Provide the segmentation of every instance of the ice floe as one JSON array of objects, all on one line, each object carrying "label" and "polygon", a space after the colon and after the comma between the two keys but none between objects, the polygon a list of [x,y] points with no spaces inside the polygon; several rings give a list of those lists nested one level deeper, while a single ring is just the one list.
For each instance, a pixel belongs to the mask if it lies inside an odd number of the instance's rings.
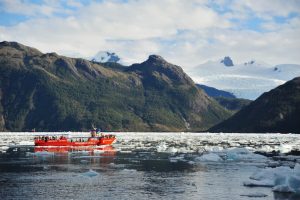
[{"label": "ice floe", "polygon": [[282,153],[288,153],[292,151],[293,150],[293,146],[289,144],[281,144],[278,148],[278,150]]},{"label": "ice floe", "polygon": [[34,145],[34,142],[32,141],[23,141],[19,142],[19,145],[23,145],[30,146]]},{"label": "ice floe", "polygon": [[218,155],[213,153],[207,153],[209,154],[205,154],[199,157],[195,158],[195,161],[197,162],[201,161],[199,162],[219,162],[224,160]]},{"label": "ice floe", "polygon": [[91,169],[90,170],[81,174],[82,176],[89,177],[91,178],[99,175],[99,173]]},{"label": "ice floe", "polygon": [[265,162],[267,158],[265,156],[257,154],[254,153],[249,151],[248,149],[244,148],[232,148],[234,149],[225,150],[226,152],[226,158],[227,160],[238,161],[254,161],[256,162],[261,161]]},{"label": "ice floe", "polygon": [[220,162],[224,161],[231,162],[253,162],[257,163],[264,162],[268,161],[268,158],[262,155],[257,154],[252,152],[245,148],[232,148],[228,149],[214,148],[216,149],[212,149],[212,151],[208,151],[202,154],[202,155],[195,158],[195,161],[200,162]]},{"label": "ice floe", "polygon": [[157,144],[157,152],[165,152],[167,149],[168,148],[165,142],[161,142],[158,146]]},{"label": "ice floe", "polygon": [[245,186],[260,186],[273,187],[273,191],[278,192],[283,192],[300,193],[300,164],[297,163],[293,168],[282,166],[274,168],[268,168],[262,169],[250,176],[251,180],[243,182]]}]

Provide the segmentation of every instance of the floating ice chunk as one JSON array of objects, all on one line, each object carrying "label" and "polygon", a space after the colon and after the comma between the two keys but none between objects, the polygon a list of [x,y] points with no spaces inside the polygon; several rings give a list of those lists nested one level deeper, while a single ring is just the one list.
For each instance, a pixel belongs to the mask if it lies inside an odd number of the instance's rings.
[{"label": "floating ice chunk", "polygon": [[288,167],[283,167],[283,166],[275,168],[267,168],[259,171],[250,176],[250,179],[254,179],[249,181],[244,182],[245,187],[246,186],[273,186],[273,191],[280,192],[296,193],[300,194],[300,165],[296,164],[294,168],[295,169],[292,169]]},{"label": "floating ice chunk", "polygon": [[168,148],[165,142],[161,142],[157,147],[157,152],[165,152],[167,149]]},{"label": "floating ice chunk", "polygon": [[80,163],[85,164],[86,164],[90,161],[84,160],[80,160]]},{"label": "floating ice chunk", "polygon": [[94,171],[95,170],[90,169],[89,171],[82,174],[83,176],[90,177],[94,177],[99,175],[100,174]]},{"label": "floating ice chunk", "polygon": [[265,197],[269,196],[263,193],[253,193],[251,194],[243,194],[239,196],[243,196],[256,198],[259,197]]},{"label": "floating ice chunk", "polygon": [[134,173],[138,171],[134,169],[133,169],[123,169],[122,172],[125,173]]},{"label": "floating ice chunk", "polygon": [[214,146],[211,151],[214,152],[220,152],[225,148],[218,146]]},{"label": "floating ice chunk", "polygon": [[294,193],[295,191],[287,185],[276,185],[278,186],[274,186],[273,189],[274,192],[279,192],[290,193]]},{"label": "floating ice chunk", "polygon": [[175,163],[173,162],[184,161],[185,160],[184,155],[180,155],[175,157],[171,157],[170,156],[169,161]]},{"label": "floating ice chunk", "polygon": [[291,188],[297,193],[300,193],[300,176],[295,175],[291,175],[293,176],[288,177],[288,183]]},{"label": "floating ice chunk", "polygon": [[188,164],[193,165],[196,163],[193,161],[188,161]]},{"label": "floating ice chunk", "polygon": [[295,164],[294,171],[297,176],[300,176],[300,164],[296,163],[298,164]]},{"label": "floating ice chunk", "polygon": [[213,153],[207,153],[209,154],[205,154],[199,157],[195,158],[195,161],[206,162],[219,162],[224,160],[218,155]]},{"label": "floating ice chunk", "polygon": [[18,145],[29,145],[27,146],[31,145],[29,146],[34,145],[34,142],[30,141],[22,141],[18,143],[20,144]]},{"label": "floating ice chunk", "polygon": [[182,147],[176,148],[175,146],[175,149],[177,149],[177,153],[188,153],[193,152],[190,148]]},{"label": "floating ice chunk", "polygon": [[2,146],[1,149],[2,152],[6,152],[9,148],[8,146]]},{"label": "floating ice chunk", "polygon": [[248,150],[249,149],[243,148],[236,148],[228,150],[227,149],[226,156],[227,160],[238,161],[265,161],[267,158],[265,156],[253,153]]},{"label": "floating ice chunk", "polygon": [[294,172],[296,171],[294,170],[289,174],[282,174],[277,176],[275,180],[275,186],[273,187],[273,191],[280,192],[284,192],[291,193],[289,192],[296,193],[300,193],[300,176],[296,176],[298,175]]},{"label": "floating ice chunk", "polygon": [[171,153],[177,153],[178,151],[178,149],[174,147],[171,147],[167,149],[166,152]]},{"label": "floating ice chunk", "polygon": [[32,155],[46,157],[50,156],[54,156],[54,153],[53,152],[41,151],[42,152],[38,152],[32,153]]},{"label": "floating ice chunk", "polygon": [[95,149],[94,152],[96,154],[101,154],[106,152],[103,150]]},{"label": "floating ice chunk", "polygon": [[279,151],[282,153],[287,153],[291,152],[293,148],[292,145],[286,144],[281,144],[279,147]]},{"label": "floating ice chunk", "polygon": [[279,174],[285,174],[290,173],[291,169],[289,167],[281,166],[282,167],[270,168],[266,168],[258,171],[251,175],[250,178],[251,179],[260,181],[261,180],[274,180],[278,173]]},{"label": "floating ice chunk", "polygon": [[169,159],[171,163],[175,163],[179,161],[178,160],[173,158],[171,158]]},{"label": "floating ice chunk", "polygon": [[129,150],[122,150],[118,152],[125,154],[129,154],[133,152]]},{"label": "floating ice chunk", "polygon": [[268,145],[263,145],[262,147],[257,149],[258,150],[262,152],[271,152],[275,149],[274,148]]}]

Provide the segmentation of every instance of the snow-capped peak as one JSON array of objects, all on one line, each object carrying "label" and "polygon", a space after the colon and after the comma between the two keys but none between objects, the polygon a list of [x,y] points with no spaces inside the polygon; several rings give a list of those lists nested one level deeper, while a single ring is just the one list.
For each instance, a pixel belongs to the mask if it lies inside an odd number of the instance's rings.
[{"label": "snow-capped peak", "polygon": [[215,61],[209,61],[203,64],[197,66],[189,70],[188,73],[196,83],[205,85],[213,87],[233,93],[236,97],[251,99],[255,99],[263,93],[268,91],[289,80],[295,77],[300,76],[300,65],[294,64],[285,64],[273,66],[266,63],[265,62],[252,59],[246,62],[229,67],[225,64],[229,59],[232,61],[227,55],[223,60]]},{"label": "snow-capped peak", "polygon": [[221,64],[222,63],[226,66],[228,67],[233,66],[234,66],[232,59],[228,56],[225,56],[223,60],[221,60]]},{"label": "snow-capped peak", "polygon": [[118,62],[120,61],[120,57],[116,54],[117,53],[104,51],[100,51],[94,56],[93,56],[91,60],[97,62],[105,63],[106,62]]},{"label": "snow-capped peak", "polygon": [[247,65],[245,66],[249,65],[253,65],[255,62],[255,60],[251,60],[249,61],[244,63],[244,65]]}]

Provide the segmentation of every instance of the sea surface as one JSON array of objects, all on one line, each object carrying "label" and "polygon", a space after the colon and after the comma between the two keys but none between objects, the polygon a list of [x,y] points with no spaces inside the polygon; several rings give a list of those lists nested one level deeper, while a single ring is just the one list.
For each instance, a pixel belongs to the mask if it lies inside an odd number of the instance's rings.
[{"label": "sea surface", "polygon": [[[280,200],[287,199],[299,200],[300,196],[292,192],[276,192],[272,186],[265,187],[257,186],[253,187],[245,186],[247,181],[251,181],[250,177],[257,172],[266,168],[284,167],[293,169],[300,161],[300,135],[288,134],[227,134],[205,133],[114,133],[118,140],[112,147],[71,149],[61,148],[34,148],[33,143],[34,135],[45,134],[59,134],[53,133],[1,132],[0,137],[0,199],[115,199],[170,199],[241,200],[252,199],[271,200],[276,199]],[[69,137],[80,136],[88,136],[89,133],[74,133],[68,133]]]}]

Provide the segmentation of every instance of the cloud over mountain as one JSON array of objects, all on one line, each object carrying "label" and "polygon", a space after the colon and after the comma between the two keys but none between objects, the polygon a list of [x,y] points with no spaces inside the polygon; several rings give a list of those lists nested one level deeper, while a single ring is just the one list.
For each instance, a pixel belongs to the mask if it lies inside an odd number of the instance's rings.
[{"label": "cloud over mountain", "polygon": [[300,5],[298,1],[263,0],[258,2],[250,1],[224,0],[220,1],[200,0],[183,1],[175,0],[124,1],[120,0],[112,1],[39,1],[16,1],[0,0],[0,40],[18,41],[38,48],[45,52],[58,52],[65,55],[76,55],[80,57],[89,57],[101,50],[115,52],[123,58],[125,62],[130,63],[139,62],[145,59],[150,54],[158,54],[177,64],[189,67],[208,60],[218,58],[224,55],[231,55],[238,63],[250,57],[256,58],[273,64],[288,63],[300,63],[300,59],[297,53],[300,49],[300,19],[299,15]]}]

